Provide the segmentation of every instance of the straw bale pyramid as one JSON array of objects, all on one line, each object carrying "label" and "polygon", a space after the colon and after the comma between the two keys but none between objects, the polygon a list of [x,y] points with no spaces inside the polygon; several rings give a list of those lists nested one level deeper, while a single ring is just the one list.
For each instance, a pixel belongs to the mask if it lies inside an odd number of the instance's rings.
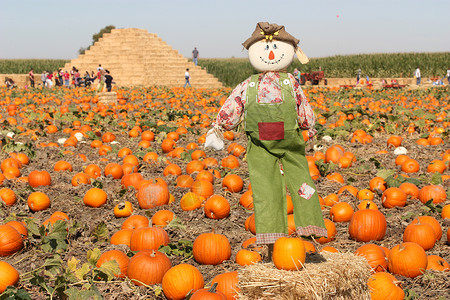
[{"label": "straw bale pyramid", "polygon": [[85,72],[95,71],[100,63],[104,69],[108,69],[111,73],[117,86],[155,86],[182,87],[185,82],[184,75],[186,68],[189,68],[189,72],[191,76],[190,82],[193,88],[219,88],[224,86],[213,75],[209,74],[205,70],[191,62],[186,58],[180,54],[155,34],[151,33],[144,29],[128,28],[126,29],[114,29],[109,33],[105,34],[88,50],[77,58],[66,64],[63,69],[70,71],[74,65],[79,71],[81,76],[84,77]]}]

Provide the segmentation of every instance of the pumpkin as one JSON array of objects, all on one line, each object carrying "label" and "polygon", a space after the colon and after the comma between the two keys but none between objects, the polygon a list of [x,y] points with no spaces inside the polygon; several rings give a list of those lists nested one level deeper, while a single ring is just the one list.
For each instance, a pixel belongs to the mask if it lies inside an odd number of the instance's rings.
[{"label": "pumpkin", "polygon": [[185,211],[189,211],[197,209],[201,207],[204,198],[192,192],[189,192],[184,195],[183,196],[180,201],[180,207]]},{"label": "pumpkin", "polygon": [[189,175],[179,175],[176,180],[176,186],[179,187],[186,188],[190,188],[192,185],[194,181],[194,179]]},{"label": "pumpkin", "polygon": [[151,285],[158,284],[162,283],[163,278],[166,273],[172,266],[171,262],[165,254],[155,250],[142,250],[135,254],[130,260],[128,266],[128,276],[134,284],[139,286],[143,284],[147,285]]},{"label": "pumpkin", "polygon": [[166,176],[171,175],[178,176],[182,174],[182,170],[181,169],[178,165],[174,164],[168,164],[163,171],[163,175]]},{"label": "pumpkin", "polygon": [[87,174],[90,177],[94,179],[95,179],[101,176],[102,175],[102,171],[100,167],[98,165],[94,164],[89,164],[84,170],[83,172]]},{"label": "pumpkin", "polygon": [[450,204],[445,205],[442,209],[441,214],[442,219],[450,219]]},{"label": "pumpkin", "polygon": [[367,200],[373,200],[374,198],[374,194],[371,190],[367,189],[363,189],[358,191],[357,196],[358,200],[362,200],[360,201]]},{"label": "pumpkin", "polygon": [[419,194],[419,190],[417,186],[415,184],[407,182],[403,182],[399,187],[400,189],[404,191],[406,195],[412,199],[417,199]]},{"label": "pumpkin", "polygon": [[205,233],[201,234],[194,240],[193,247],[193,254],[195,261],[201,264],[211,265],[215,265],[220,264],[231,257],[231,247],[228,239],[225,235],[213,233]]},{"label": "pumpkin", "polygon": [[416,222],[416,223],[408,225],[405,229],[403,235],[403,242],[413,242],[418,244],[426,251],[434,247],[436,241],[436,237],[433,229],[430,224],[424,223],[420,223]]},{"label": "pumpkin", "polygon": [[28,182],[30,186],[34,188],[40,186],[50,186],[51,184],[51,178],[50,174],[46,171],[45,170],[39,171],[35,170],[35,171],[30,172],[28,176]]},{"label": "pumpkin", "polygon": [[354,210],[350,204],[346,202],[340,202],[333,205],[330,210],[330,216],[332,221],[337,222],[346,222],[350,221],[352,216],[354,212]]},{"label": "pumpkin", "polygon": [[243,207],[249,209],[253,209],[253,199],[252,192],[253,191],[249,190],[247,191],[241,195],[239,202]]},{"label": "pumpkin", "polygon": [[141,134],[141,140],[148,141],[154,141],[155,137],[154,133],[152,131],[146,130],[148,131],[143,131]]},{"label": "pumpkin", "polygon": [[205,288],[197,290],[189,299],[194,300],[213,300],[211,299],[218,300],[225,300],[228,298],[221,292],[216,290],[218,284],[217,283],[213,283],[211,287],[209,289]]},{"label": "pumpkin", "polygon": [[247,230],[254,234],[256,234],[255,216],[254,212],[253,214],[248,217],[247,218],[245,222],[245,230]]},{"label": "pumpkin", "polygon": [[204,169],[204,165],[202,161],[196,160],[192,160],[194,161],[190,161],[186,166],[186,172],[187,174],[191,174],[195,172],[199,172],[203,170]]},{"label": "pumpkin", "polygon": [[330,173],[332,174],[328,174],[326,177],[328,180],[333,181],[344,184],[345,182],[344,178],[343,177],[340,173]]},{"label": "pumpkin", "polygon": [[370,275],[372,276],[369,279],[368,284],[370,291],[370,296],[372,300],[387,300],[385,299],[394,300],[403,300],[405,295],[404,291],[399,285],[400,282],[392,275],[386,272],[381,272]]},{"label": "pumpkin", "polygon": [[263,260],[261,256],[258,252],[250,250],[244,249],[240,249],[236,254],[236,263],[242,266],[246,266],[254,264],[259,262]]},{"label": "pumpkin", "polygon": [[119,250],[109,250],[111,251],[104,252],[99,258],[96,264],[97,267],[101,267],[105,262],[110,261],[116,261],[120,269],[120,273],[118,274],[114,274],[114,276],[122,278],[124,278],[127,276],[127,272],[129,263],[129,259],[127,255],[121,251]]},{"label": "pumpkin", "polygon": [[[198,160],[202,158],[206,158],[206,153],[202,150],[194,150],[191,155],[191,159],[194,160]],[[203,165],[204,167],[204,164]]]},{"label": "pumpkin", "polygon": [[426,203],[431,200],[433,204],[441,203],[445,201],[447,197],[445,190],[442,186],[436,185],[428,185],[426,186],[425,186],[420,189],[418,197],[421,202],[425,204]]},{"label": "pumpkin", "polygon": [[34,212],[44,210],[50,207],[50,200],[48,196],[44,193],[40,192],[32,192],[34,193],[30,194],[27,200],[28,208],[29,206],[30,210]]},{"label": "pumpkin", "polygon": [[128,217],[123,223],[121,229],[135,229],[143,227],[148,227],[149,225],[149,220],[147,217],[140,215],[135,215]]},{"label": "pumpkin", "polygon": [[403,207],[406,205],[407,197],[404,191],[399,188],[393,187],[386,189],[383,193],[381,199],[382,205],[386,208],[392,208],[397,206],[399,207]]},{"label": "pumpkin", "polygon": [[162,149],[164,153],[168,153],[174,149],[176,145],[175,141],[171,139],[167,138],[163,140],[161,144],[161,149]]},{"label": "pumpkin", "polygon": [[229,155],[221,160],[221,165],[223,168],[234,169],[239,167],[240,165],[238,159],[233,155]]},{"label": "pumpkin", "polygon": [[162,245],[166,246],[169,242],[169,237],[166,231],[161,227],[142,227],[134,230],[131,236],[130,243],[130,248],[132,251],[147,250],[156,250]]},{"label": "pumpkin", "polygon": [[138,202],[141,209],[150,209],[159,206],[164,205],[169,203],[169,199],[170,197],[167,185],[162,179],[157,178],[154,180],[149,180],[149,181],[139,185],[137,196]]},{"label": "pumpkin", "polygon": [[8,256],[13,254],[23,248],[23,240],[20,233],[13,227],[8,225],[0,225],[0,256]]},{"label": "pumpkin", "polygon": [[420,222],[422,224],[429,224],[433,229],[436,240],[437,241],[439,241],[441,239],[442,235],[442,229],[440,224],[434,217],[430,216],[419,216],[412,221],[411,224],[416,224]]},{"label": "pumpkin", "polygon": [[365,209],[356,211],[353,215],[350,221],[348,229],[351,238],[357,241],[368,242],[374,240],[378,241],[383,239],[386,233],[387,225],[386,219],[383,213],[377,210],[369,209]]},{"label": "pumpkin", "polygon": [[227,174],[223,179],[222,186],[226,188],[226,190],[231,192],[236,193],[242,191],[243,187],[243,181],[239,175],[233,174]]},{"label": "pumpkin", "polygon": [[338,251],[335,247],[329,246],[325,246],[321,249],[320,253],[324,252],[339,253],[339,249]]},{"label": "pumpkin", "polygon": [[324,222],[326,227],[327,233],[327,237],[321,237],[315,240],[319,243],[322,244],[327,243],[335,239],[335,238],[337,231],[334,222],[328,219],[324,219]]},{"label": "pumpkin", "polygon": [[415,243],[411,242],[404,242],[404,243],[397,245],[391,249],[388,258],[388,270],[392,273],[406,277],[413,278],[423,274],[427,267],[427,256],[424,249],[419,245]]},{"label": "pumpkin", "polygon": [[170,223],[173,219],[174,219],[175,215],[172,211],[166,210],[160,210],[153,215],[151,219],[152,223],[152,225],[157,226],[161,226],[163,227]]},{"label": "pumpkin", "polygon": [[202,197],[206,199],[213,195],[214,193],[214,188],[212,183],[208,181],[204,180],[195,180],[191,187],[191,192],[195,193],[197,195]]},{"label": "pumpkin", "polygon": [[227,272],[220,274],[216,276],[212,279],[211,284],[217,283],[217,287],[216,289],[221,292],[225,295],[227,300],[233,300],[237,299],[237,292],[241,289],[237,286],[238,282],[238,273],[237,271],[233,271],[231,272]]},{"label": "pumpkin", "polygon": [[80,173],[75,174],[72,178],[71,182],[74,187],[83,184],[89,184],[91,183],[91,179],[87,174],[83,173],[80,172]]},{"label": "pumpkin", "polygon": [[54,166],[54,170],[57,171],[73,171],[72,165],[69,162],[65,161],[58,161]]},{"label": "pumpkin", "polygon": [[191,265],[187,264],[180,264],[173,267],[167,271],[162,280],[162,287],[164,294],[168,299],[173,300],[180,300],[185,298],[189,293],[193,293],[198,290],[204,287],[204,280],[202,275],[199,270],[195,267]]},{"label": "pumpkin", "polygon": [[408,158],[403,162],[401,166],[401,170],[406,173],[415,173],[419,171],[420,167],[419,163],[414,159],[410,158]]},{"label": "pumpkin", "polygon": [[326,150],[325,155],[325,162],[328,163],[332,162],[336,164],[338,164],[339,160],[343,155],[344,154],[344,150],[342,146],[338,145],[334,145]]},{"label": "pumpkin", "polygon": [[122,229],[118,231],[111,236],[110,243],[114,245],[127,245],[129,248],[130,244],[131,236],[133,232],[133,229]]},{"label": "pumpkin", "polygon": [[0,191],[0,198],[7,206],[11,206],[15,204],[16,202],[16,195],[14,191],[8,188],[2,188]]},{"label": "pumpkin", "polygon": [[301,238],[287,237],[281,237],[276,240],[273,247],[272,260],[274,264],[278,269],[289,270],[299,270],[303,268],[305,262],[306,256],[306,252],[305,247]]},{"label": "pumpkin", "polygon": [[223,196],[217,195],[213,195],[205,202],[204,209],[205,214],[208,218],[215,219],[221,219],[227,217],[230,213],[230,205],[227,199],[226,200]]},{"label": "pumpkin", "polygon": [[323,205],[330,207],[334,206],[335,204],[339,202],[339,196],[336,194],[332,193],[323,198]]},{"label": "pumpkin", "polygon": [[377,190],[383,192],[387,189],[385,180],[381,177],[375,177],[371,179],[369,183],[369,188],[372,192],[376,192]]},{"label": "pumpkin", "polygon": [[114,208],[114,214],[116,218],[124,217],[128,217],[132,214],[133,210],[131,202],[127,201],[117,204]]},{"label": "pumpkin", "polygon": [[439,160],[434,160],[430,162],[430,163],[427,167],[427,172],[432,173],[433,173],[437,172],[442,174],[447,168],[445,163],[443,161]]},{"label": "pumpkin", "polygon": [[400,146],[402,142],[402,137],[398,136],[392,136],[388,138],[387,143],[387,147],[390,148],[392,147],[396,148]]},{"label": "pumpkin", "polygon": [[427,270],[431,270],[430,269],[438,271],[449,272],[450,270],[450,266],[448,262],[444,259],[441,257],[437,255],[428,255],[427,258]]},{"label": "pumpkin", "polygon": [[121,165],[117,163],[110,163],[106,165],[104,171],[104,176],[106,177],[110,176],[115,179],[121,179],[123,176],[123,170]]},{"label": "pumpkin", "polygon": [[107,196],[106,192],[101,189],[97,188],[90,188],[86,193],[83,199],[84,204],[87,206],[97,208],[103,205],[107,202]]},{"label": "pumpkin", "polygon": [[212,183],[214,183],[214,179],[215,177],[211,170],[203,170],[199,172],[198,173],[195,179],[196,180],[204,180],[208,181]]},{"label": "pumpkin", "polygon": [[256,237],[252,237],[244,241],[241,246],[245,249],[248,248],[254,250],[258,250],[256,251],[262,250],[263,247],[261,246],[257,246],[256,241]]},{"label": "pumpkin", "polygon": [[139,183],[144,180],[143,176],[139,173],[128,173],[130,174],[125,174],[121,179],[121,183],[124,188],[127,188],[131,186],[135,188],[137,191]]},{"label": "pumpkin", "polygon": [[355,255],[362,256],[366,259],[374,272],[379,272],[386,271],[387,269],[387,259],[384,251],[380,246],[373,244],[366,244],[361,246],[355,251]]},{"label": "pumpkin", "polygon": [[17,230],[23,239],[26,239],[28,236],[28,230],[25,223],[20,221],[10,221],[5,224],[6,225],[8,225],[12,227]]},{"label": "pumpkin", "polygon": [[359,203],[357,207],[358,207],[358,210],[362,210],[368,208],[366,209],[371,209],[378,210],[378,208],[376,204],[373,201],[369,200],[364,200]]},{"label": "pumpkin", "polygon": [[0,261],[0,294],[1,294],[5,291],[8,286],[12,286],[16,285],[19,281],[19,273],[13,266],[8,263],[4,261]]}]

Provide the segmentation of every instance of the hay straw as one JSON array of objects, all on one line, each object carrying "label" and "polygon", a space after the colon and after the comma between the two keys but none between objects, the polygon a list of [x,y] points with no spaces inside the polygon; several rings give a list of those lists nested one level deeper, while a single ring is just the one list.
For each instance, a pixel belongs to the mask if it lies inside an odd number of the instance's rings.
[{"label": "hay straw", "polygon": [[279,270],[271,263],[257,264],[242,268],[238,270],[239,277],[239,281],[238,285],[240,289],[239,295],[241,300],[254,299],[281,299],[285,300],[298,299],[370,299],[369,290],[367,284],[370,274],[371,269],[365,258],[349,253],[337,253],[323,252],[321,255],[327,260],[320,262],[307,262],[302,270],[298,271],[291,271]]}]

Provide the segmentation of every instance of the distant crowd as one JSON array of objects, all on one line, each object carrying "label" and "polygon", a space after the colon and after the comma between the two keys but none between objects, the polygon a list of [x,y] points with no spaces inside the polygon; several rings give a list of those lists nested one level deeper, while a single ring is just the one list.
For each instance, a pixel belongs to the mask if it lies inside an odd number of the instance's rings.
[{"label": "distant crowd", "polygon": [[68,88],[83,87],[91,87],[97,79],[97,92],[102,92],[106,85],[106,91],[110,92],[112,88],[113,80],[109,70],[105,70],[100,64],[95,75],[94,70],[89,73],[87,70],[83,76],[74,65],[70,71],[59,69],[53,72],[49,71],[43,71],[40,76],[40,83],[36,83],[36,76],[32,68],[28,74],[28,76],[30,83],[30,87],[34,88],[39,85],[43,88],[64,87]]}]

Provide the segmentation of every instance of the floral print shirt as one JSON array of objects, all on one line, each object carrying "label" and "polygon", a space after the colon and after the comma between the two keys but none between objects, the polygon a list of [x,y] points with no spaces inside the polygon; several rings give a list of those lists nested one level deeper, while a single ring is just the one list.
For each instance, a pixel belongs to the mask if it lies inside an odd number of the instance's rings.
[{"label": "floral print shirt", "polygon": [[[220,129],[230,130],[234,128],[239,124],[246,102],[246,93],[249,82],[250,84],[251,76],[235,88],[222,106],[214,123],[214,127]],[[299,127],[304,130],[308,130],[309,137],[313,136],[318,132],[314,129],[315,121],[315,117],[312,109],[298,82],[297,82],[292,74],[287,73],[293,87],[295,97],[297,103],[296,107],[297,111]],[[261,103],[278,103],[282,101],[281,89],[279,83],[280,76],[278,72],[267,72],[260,74],[260,81],[258,87],[258,101]]]}]

